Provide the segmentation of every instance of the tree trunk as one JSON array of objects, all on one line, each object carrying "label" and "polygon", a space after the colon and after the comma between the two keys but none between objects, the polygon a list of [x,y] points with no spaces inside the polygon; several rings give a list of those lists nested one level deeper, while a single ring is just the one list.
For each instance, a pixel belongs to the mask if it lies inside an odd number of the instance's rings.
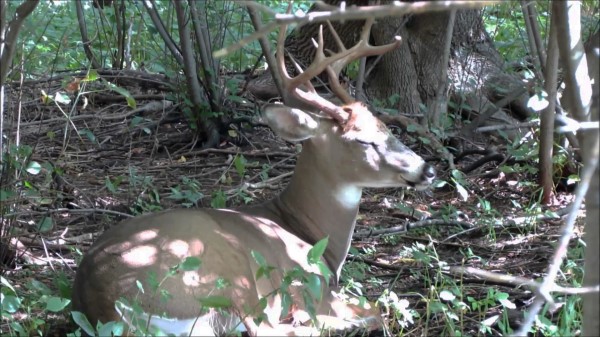
[{"label": "tree trunk", "polygon": [[[527,107],[528,95],[523,83],[516,75],[506,71],[504,62],[484,29],[480,10],[463,10],[457,11],[450,51],[449,64],[443,64],[445,50],[444,33],[447,29],[450,12],[445,12],[418,14],[405,18],[392,17],[379,20],[373,31],[374,44],[388,43],[394,35],[401,35],[404,41],[400,48],[384,55],[368,79],[369,86],[365,89],[370,97],[383,100],[395,94],[399,98],[396,107],[399,111],[411,114],[427,113],[437,99],[436,95],[438,86],[446,80],[451,101],[462,108],[457,111],[467,119],[473,120],[478,114],[491,109],[492,115],[506,123],[514,123],[515,119],[509,116],[501,110],[502,106],[493,106],[508,95],[513,95],[508,100],[506,106],[512,116],[521,119],[529,116],[530,112]],[[483,119],[471,124],[468,135],[480,124],[486,124]],[[448,67],[448,79],[440,78],[444,67]]]}]

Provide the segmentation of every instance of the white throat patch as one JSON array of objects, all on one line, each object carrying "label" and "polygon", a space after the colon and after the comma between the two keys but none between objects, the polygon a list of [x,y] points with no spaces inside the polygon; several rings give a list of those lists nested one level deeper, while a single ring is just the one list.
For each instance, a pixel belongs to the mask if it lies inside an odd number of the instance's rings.
[{"label": "white throat patch", "polygon": [[354,209],[358,207],[362,194],[362,188],[352,185],[343,186],[336,191],[334,193],[335,198],[344,208],[349,209]]}]

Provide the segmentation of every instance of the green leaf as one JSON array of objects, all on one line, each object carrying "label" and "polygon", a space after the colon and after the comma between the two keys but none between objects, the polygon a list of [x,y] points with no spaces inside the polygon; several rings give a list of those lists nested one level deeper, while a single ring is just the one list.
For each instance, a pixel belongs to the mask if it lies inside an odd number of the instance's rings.
[{"label": "green leaf", "polygon": [[105,185],[110,192],[112,193],[116,193],[117,189],[117,188],[114,182],[107,176],[105,179]]},{"label": "green leaf", "polygon": [[328,244],[328,237],[325,237],[317,242],[309,251],[308,254],[308,263],[311,264],[315,264],[319,261],[320,261],[323,255]]},{"label": "green leaf", "polygon": [[220,309],[228,308],[232,306],[232,302],[229,298],[222,296],[216,295],[214,296],[209,296],[199,299],[200,304],[204,307],[215,308],[222,308]]},{"label": "green leaf", "polygon": [[317,268],[318,267],[321,274],[325,280],[326,284],[329,284],[331,278],[333,274],[331,270],[329,268],[323,261],[319,261],[317,264]]},{"label": "green leaf", "polygon": [[57,92],[55,95],[54,100],[59,103],[64,104],[66,105],[70,103],[71,101],[70,97],[66,94],[65,93]]},{"label": "green leaf", "polygon": [[[152,271],[150,271],[149,273],[148,271],[148,276],[146,281],[149,287],[152,291],[157,291],[160,285],[156,272]],[[139,286],[140,288],[141,286],[141,282]],[[143,287],[141,290],[142,290],[143,293]]]},{"label": "green leaf", "polygon": [[192,271],[197,270],[199,269],[201,265],[201,261],[199,258],[195,257],[187,257],[180,265],[179,269],[185,271]]},{"label": "green leaf", "polygon": [[142,283],[138,280],[136,280],[136,286],[140,292],[141,293],[143,294],[144,293],[144,289]]},{"label": "green leaf", "polygon": [[51,312],[58,312],[62,311],[65,307],[71,303],[71,300],[53,296],[54,297],[49,297],[46,301],[46,309]]},{"label": "green leaf", "polygon": [[121,87],[115,85],[109,82],[105,82],[108,89],[112,90],[125,97],[127,103],[130,108],[135,109],[136,107],[136,102],[135,100],[129,92],[125,89]]},{"label": "green leaf", "polygon": [[431,143],[430,139],[423,137],[418,137],[418,138],[423,144],[427,145]]},{"label": "green leaf", "polygon": [[270,274],[275,268],[271,266],[265,266],[263,267],[259,267],[255,275],[256,279],[259,279],[263,277],[268,278],[270,278]]},{"label": "green leaf", "polygon": [[52,294],[52,290],[47,286],[43,283],[37,280],[33,279],[28,283],[28,288],[29,288],[43,295],[48,295],[48,296]]},{"label": "green leaf", "polygon": [[118,322],[110,321],[98,327],[97,326],[98,336],[122,336],[124,332],[124,326],[123,322]]},{"label": "green leaf", "polygon": [[16,295],[16,291],[15,290],[11,284],[7,279],[2,276],[0,276],[0,284],[4,285],[6,287],[12,291],[12,293]]},{"label": "green leaf", "polygon": [[266,260],[262,254],[254,250],[251,251],[251,256],[253,257],[255,261],[260,267],[264,267],[264,268],[268,267]]},{"label": "green leaf", "polygon": [[29,336],[30,334],[26,332],[26,331],[23,327],[19,322],[11,322],[10,325],[12,329],[18,333],[18,336]]},{"label": "green leaf", "polygon": [[293,302],[292,298],[289,292],[287,291],[283,291],[282,289],[281,294],[281,301],[282,310],[280,316],[280,318],[284,318],[288,315],[290,307],[292,306]]},{"label": "green leaf", "polygon": [[37,228],[40,233],[45,233],[51,231],[53,228],[53,219],[50,217],[43,217],[38,224]]},{"label": "green leaf", "polygon": [[448,290],[444,290],[440,292],[440,296],[439,296],[442,300],[447,301],[451,301],[457,298],[456,297],[456,296],[449,291]]},{"label": "green leaf", "polygon": [[12,314],[19,310],[21,306],[21,301],[18,297],[10,295],[5,295],[4,293],[0,293],[0,306],[2,307],[2,311],[4,311]]},{"label": "green leaf", "polygon": [[211,204],[210,202],[210,204],[212,208],[224,208],[226,205],[226,200],[227,200],[226,196],[224,192],[220,190],[219,190],[212,194]]},{"label": "green leaf", "polygon": [[236,171],[241,178],[243,178],[246,172],[246,167],[247,161],[244,156],[240,154],[241,155],[236,155],[235,159],[234,160],[234,164]]},{"label": "green leaf", "polygon": [[454,179],[459,180],[464,180],[464,175],[460,170],[454,169],[452,171],[451,169],[451,174]]},{"label": "green leaf", "polygon": [[78,311],[72,311],[71,314],[75,323],[88,335],[91,336],[96,336],[95,331],[95,330],[88,320],[86,316],[82,313]]},{"label": "green leaf", "polygon": [[42,167],[41,166],[37,161],[32,161],[28,163],[26,170],[29,173],[33,175],[36,175],[40,173]]},{"label": "green leaf", "polygon": [[0,201],[5,201],[11,198],[12,198],[18,194],[13,191],[7,190],[0,190]]},{"label": "green leaf", "polygon": [[468,198],[469,193],[468,192],[464,187],[455,180],[453,179],[456,186],[457,191],[461,197],[463,201],[466,201]]},{"label": "green leaf", "polygon": [[93,143],[97,143],[97,140],[94,134],[91,130],[87,129],[80,129],[78,133],[80,134],[78,135],[82,135],[84,136]]},{"label": "green leaf", "polygon": [[94,81],[98,80],[99,76],[97,70],[93,69],[92,69],[88,72],[87,76],[82,80],[85,81]]},{"label": "green leaf", "polygon": [[316,274],[312,273],[307,276],[306,286],[308,290],[312,297],[316,299],[317,301],[321,301],[322,295],[322,282],[321,278]]}]

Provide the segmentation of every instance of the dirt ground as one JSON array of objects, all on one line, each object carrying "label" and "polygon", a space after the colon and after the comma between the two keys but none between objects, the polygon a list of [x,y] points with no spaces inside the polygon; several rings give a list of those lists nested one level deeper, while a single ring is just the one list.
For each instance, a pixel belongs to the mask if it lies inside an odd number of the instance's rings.
[{"label": "dirt ground", "polygon": [[[5,276],[20,288],[34,278],[57,290],[57,274],[64,276],[66,284],[73,278],[80,256],[102,232],[130,215],[177,207],[211,207],[225,202],[227,207],[247,203],[254,204],[273,197],[286,185],[292,172],[299,146],[278,139],[267,126],[252,126],[247,123],[233,124],[218,148],[202,150],[200,141],[181,113],[183,106],[162,106],[166,93],[135,94],[138,108],[152,102],[161,108],[133,113],[120,95],[84,95],[90,99],[84,109],[82,98],[77,103],[77,109],[67,110],[68,106],[40,103],[40,92],[57,90],[58,81],[26,84],[21,92],[16,88],[9,92],[13,106],[10,138],[33,147],[32,160],[46,164],[39,175],[22,175],[18,181],[21,193],[14,210],[3,220],[14,228],[18,258],[5,270]],[[448,185],[425,193],[399,189],[367,189],[363,195],[353,246],[362,254],[350,254],[344,275],[362,283],[369,298],[374,300],[387,288],[409,301],[411,307],[421,314],[421,320],[425,320],[425,304],[421,295],[427,294],[436,278],[434,265],[441,261],[451,267],[471,267],[534,279],[542,277],[565,219],[533,221],[526,208],[535,202],[538,194],[535,186],[520,184],[524,181],[536,181],[536,176],[525,173],[498,173],[498,162],[489,162],[471,171],[467,176],[469,198],[465,201]],[[510,299],[518,305],[513,323],[517,324],[533,295],[531,291],[498,281],[485,281],[474,275],[448,271],[445,276],[454,277],[467,296],[485,297],[491,287],[510,294]],[[76,328],[64,316],[45,317],[48,335],[61,335]],[[438,260],[428,265],[407,255],[406,248],[424,244],[437,253]],[[393,129],[404,142],[427,159],[436,159],[429,148],[415,143],[398,129]],[[563,211],[573,197],[567,192],[558,192],[554,206],[542,210]],[[449,171],[438,161],[434,160],[440,179],[449,181]],[[476,162],[482,155],[470,155],[458,162],[459,169]],[[419,336],[425,326],[417,321],[405,334]],[[257,118],[252,109],[247,105],[236,110],[240,116]],[[476,333],[479,316],[473,316],[473,325],[464,327],[465,332]],[[52,220],[41,232],[35,229],[46,216]],[[435,333],[440,320],[429,320],[429,334]],[[488,309],[487,318],[499,312],[498,304]],[[482,142],[472,146],[485,149],[493,145]],[[20,114],[17,137],[17,110]]]}]

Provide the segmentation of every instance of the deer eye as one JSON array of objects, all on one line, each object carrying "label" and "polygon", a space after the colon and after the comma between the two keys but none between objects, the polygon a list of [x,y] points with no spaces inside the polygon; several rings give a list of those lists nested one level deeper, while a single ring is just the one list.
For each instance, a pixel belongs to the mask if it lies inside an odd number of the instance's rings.
[{"label": "deer eye", "polygon": [[362,145],[365,146],[373,146],[376,145],[372,142],[362,140],[358,139],[356,139],[356,143],[357,142]]}]

